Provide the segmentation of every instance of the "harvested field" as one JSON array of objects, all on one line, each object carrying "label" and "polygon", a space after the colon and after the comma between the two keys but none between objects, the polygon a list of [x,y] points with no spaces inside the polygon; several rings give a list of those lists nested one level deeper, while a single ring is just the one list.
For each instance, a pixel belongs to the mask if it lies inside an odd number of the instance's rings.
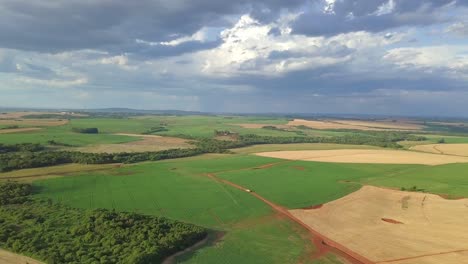
[{"label": "harvested field", "polygon": [[293,160],[316,161],[321,162],[344,163],[366,163],[389,164],[412,164],[433,165],[437,165],[455,163],[468,163],[468,157],[463,157],[407,151],[376,149],[342,149],[340,150],[315,150],[293,151],[283,151],[256,153],[259,156]]},{"label": "harvested field", "polygon": [[29,126],[59,126],[67,124],[70,121],[63,119],[13,119],[0,119],[0,125],[8,125]]},{"label": "harvested field", "polygon": [[0,134],[1,134],[18,133],[34,131],[40,130],[43,128],[37,128],[31,127],[33,128],[23,128],[7,129],[0,129]]},{"label": "harvested field", "polygon": [[309,127],[315,129],[342,129],[361,130],[374,131],[397,130],[419,130],[423,128],[423,126],[417,124],[401,122],[373,121],[344,120],[313,120],[295,119],[286,125],[293,126],[304,126]]},{"label": "harvested field", "polygon": [[314,230],[319,230],[321,234],[333,240],[376,263],[421,264],[431,264],[440,263],[449,264],[468,263],[468,227],[467,223],[468,219],[468,199],[456,200],[447,200],[437,195],[423,193],[398,191],[369,186],[364,186],[360,190],[342,198],[326,204],[317,209],[302,209],[290,210],[291,214],[298,218]]},{"label": "harvested field", "polygon": [[254,145],[246,147],[232,149],[230,150],[236,153],[247,154],[262,152],[281,151],[285,151],[290,150],[288,151],[307,150],[320,150],[343,149],[380,149],[374,146],[360,145],[347,145],[341,144],[319,143],[293,143],[291,144],[268,144]]},{"label": "harvested field", "polygon": [[0,264],[43,264],[43,263],[25,256],[19,255],[0,249]]},{"label": "harvested field", "polygon": [[419,124],[411,123],[403,121],[397,121],[393,122],[389,121],[371,121],[351,120],[332,120],[335,122],[342,124],[372,128],[378,128],[394,130],[420,130],[424,128],[424,126]]},{"label": "harvested field", "polygon": [[462,156],[467,156],[468,158],[468,144],[430,144],[426,145],[420,145],[414,146],[410,148],[412,150],[426,152],[432,153],[449,155]]},{"label": "harvested field", "polygon": [[94,145],[87,147],[85,147],[74,149],[82,152],[99,153],[108,153],[131,152],[135,152],[158,151],[170,149],[185,148],[193,148],[194,146],[187,140],[179,138],[153,135],[127,134],[120,133],[115,135],[138,137],[142,139],[138,141],[134,141],[120,144],[102,144]]}]

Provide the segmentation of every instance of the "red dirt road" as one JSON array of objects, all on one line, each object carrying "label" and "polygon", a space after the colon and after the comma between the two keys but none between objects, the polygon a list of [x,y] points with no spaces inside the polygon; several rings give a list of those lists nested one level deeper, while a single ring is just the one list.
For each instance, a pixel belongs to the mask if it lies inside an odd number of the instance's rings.
[{"label": "red dirt road", "polygon": [[363,256],[328,238],[324,236],[317,231],[313,229],[307,225],[299,219],[292,215],[287,209],[280,206],[268,200],[255,192],[251,191],[244,187],[224,179],[218,178],[214,173],[208,173],[207,176],[216,181],[220,182],[238,189],[249,193],[266,204],[268,205],[278,213],[286,217],[309,231],[313,237],[313,241],[318,251],[313,257],[317,258],[326,254],[327,252],[332,251],[342,256],[351,263],[356,264],[375,264],[375,263]]}]

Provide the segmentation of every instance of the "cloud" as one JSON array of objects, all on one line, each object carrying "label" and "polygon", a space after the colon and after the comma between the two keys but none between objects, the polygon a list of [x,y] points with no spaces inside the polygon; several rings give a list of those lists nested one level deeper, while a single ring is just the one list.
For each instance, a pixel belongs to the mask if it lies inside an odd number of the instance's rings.
[{"label": "cloud", "polygon": [[177,0],[168,1],[160,0],[144,0],[135,2],[123,0],[84,1],[74,0],[64,1],[46,0],[42,1],[10,0],[3,0],[0,5],[0,47],[43,52],[58,52],[83,49],[98,49],[113,50],[119,53],[125,52],[125,49],[134,45],[136,39],[152,42],[170,43],[174,41],[173,36],[190,36],[204,27],[229,25],[226,15],[235,15],[255,10],[252,6],[262,6],[273,12],[285,8],[290,8],[303,2],[304,0],[285,1],[271,0],[250,1],[204,0],[191,1]]},{"label": "cloud", "polygon": [[468,35],[468,21],[461,21],[452,24],[446,28],[446,32],[451,33],[460,37],[467,37]]},{"label": "cloud", "polygon": [[[0,7],[0,105],[38,106],[58,102],[57,107],[110,107],[115,106],[158,109],[168,108],[190,110],[246,112],[330,112],[407,114],[412,112],[429,113],[440,111],[455,114],[466,114],[466,102],[458,98],[468,98],[466,84],[468,80],[468,50],[465,39],[467,1],[377,0],[295,0],[291,1],[269,0],[251,1],[200,0],[192,1],[145,0],[134,2],[120,0],[84,1],[46,1],[2,0]],[[456,97],[449,106],[441,106],[449,102],[449,97]],[[424,101],[432,105],[424,107]]]},{"label": "cloud", "polygon": [[309,6],[298,18],[292,27],[294,33],[316,36],[325,35],[334,35],[342,33],[361,31],[374,32],[378,32],[394,28],[409,26],[425,26],[446,21],[449,17],[443,12],[448,8],[456,5],[461,6],[466,6],[468,2],[464,1],[455,1],[435,0],[431,1],[415,0],[346,0],[344,1],[334,1],[332,5],[328,5],[326,12],[315,5]]}]

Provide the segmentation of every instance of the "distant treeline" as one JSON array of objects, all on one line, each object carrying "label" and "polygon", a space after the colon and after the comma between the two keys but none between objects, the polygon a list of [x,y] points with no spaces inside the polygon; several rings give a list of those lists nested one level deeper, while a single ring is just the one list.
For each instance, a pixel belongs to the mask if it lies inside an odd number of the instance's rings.
[{"label": "distant treeline", "polygon": [[5,154],[0,154],[0,171],[5,172],[19,169],[43,167],[70,163],[91,164],[127,163],[135,163],[145,161],[154,161],[186,157],[198,155],[204,153],[201,149],[174,149],[170,150],[165,150],[157,152],[125,153],[117,153],[113,154],[107,153],[87,153],[67,151],[53,151],[31,152],[16,152]]},{"label": "distant treeline", "polygon": [[116,212],[102,209],[92,210],[74,209],[43,200],[39,200],[31,195],[33,188],[30,184],[6,183],[0,185],[0,248],[5,249],[35,258],[50,264],[57,263],[133,263],[138,264],[161,263],[164,259],[173,254],[189,247],[205,238],[208,230],[193,225],[170,220],[160,217],[146,216],[133,213]]},{"label": "distant treeline", "polygon": [[[42,146],[35,144],[1,145],[0,150],[0,159],[0,171],[8,171],[20,169],[42,167],[71,163],[90,164],[131,163],[135,163],[145,161],[155,161],[193,156],[205,153],[224,153],[229,151],[229,149],[242,147],[259,144],[279,144],[302,143],[329,143],[363,145],[369,145],[390,148],[402,148],[397,142],[406,140],[415,141],[425,140],[427,138],[412,135],[408,133],[394,132],[370,132],[365,134],[352,134],[336,137],[282,137],[260,136],[251,134],[247,135],[240,135],[236,141],[231,141],[211,139],[199,139],[195,144],[197,148],[187,149],[173,149],[154,152],[128,153],[87,153],[67,151],[57,151],[43,150]],[[2,152],[2,149],[9,149],[11,145],[13,150]]]}]

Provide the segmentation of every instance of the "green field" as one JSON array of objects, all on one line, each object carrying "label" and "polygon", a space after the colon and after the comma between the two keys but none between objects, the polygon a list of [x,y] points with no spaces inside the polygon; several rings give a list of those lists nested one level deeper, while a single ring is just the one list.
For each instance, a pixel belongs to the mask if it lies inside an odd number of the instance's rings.
[{"label": "green field", "polygon": [[[220,177],[249,188],[269,199],[288,208],[297,208],[325,203],[346,195],[356,190],[363,184],[398,188],[416,186],[429,192],[459,196],[468,196],[468,164],[455,164],[439,166],[406,165],[348,164],[341,164],[298,161],[287,161],[248,155],[210,155],[199,157],[148,163],[112,169],[102,172],[83,172],[78,176],[58,178],[36,181],[35,186],[40,190],[38,197],[49,198],[74,207],[85,208],[106,208],[161,216],[192,223],[225,232],[224,238],[214,246],[205,247],[189,255],[182,256],[180,261],[184,263],[219,263],[221,259],[229,263],[237,263],[242,260],[246,263],[295,263],[306,254],[313,252],[311,245],[304,236],[304,231],[299,229],[292,223],[280,218],[275,217],[270,208],[247,193],[223,184],[206,177],[204,173],[215,173]],[[316,263],[337,263],[331,255]],[[274,165],[262,168],[266,164]]]},{"label": "green field", "polygon": [[75,146],[82,146],[94,144],[101,144],[124,143],[138,140],[138,138],[127,136],[116,135],[101,133],[103,134],[84,134],[71,132],[71,127],[67,126],[49,127],[45,128],[42,130],[32,132],[0,134],[0,143],[6,144],[29,143],[33,143],[48,144],[48,141],[54,140],[54,141]]},{"label": "green field", "polygon": [[200,157],[144,164],[106,171],[108,172],[84,173],[80,176],[50,179],[34,182],[39,191],[38,197],[49,198],[74,207],[85,208],[107,208],[163,216],[192,223],[226,232],[221,242],[214,247],[205,247],[189,257],[183,256],[181,261],[185,263],[219,263],[222,259],[228,263],[237,263],[243,259],[242,263],[293,263],[304,255],[308,255],[314,250],[304,237],[304,231],[288,221],[276,218],[269,207],[247,193],[219,183],[203,175],[204,172],[254,167],[274,160],[266,158],[254,158],[243,156],[221,156],[208,159]]}]

